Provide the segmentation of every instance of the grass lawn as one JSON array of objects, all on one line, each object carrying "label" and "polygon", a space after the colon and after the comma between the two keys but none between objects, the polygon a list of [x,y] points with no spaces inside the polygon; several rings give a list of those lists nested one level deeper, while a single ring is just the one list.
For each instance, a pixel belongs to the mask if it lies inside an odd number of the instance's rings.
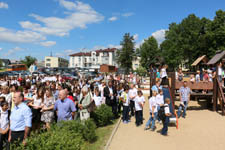
[{"label": "grass lawn", "polygon": [[118,120],[114,120],[112,125],[109,125],[105,127],[101,127],[96,129],[97,139],[95,142],[91,143],[87,143],[87,147],[88,149],[86,150],[103,150],[105,145],[107,144],[108,139],[109,139],[113,129],[114,129],[115,126]]}]

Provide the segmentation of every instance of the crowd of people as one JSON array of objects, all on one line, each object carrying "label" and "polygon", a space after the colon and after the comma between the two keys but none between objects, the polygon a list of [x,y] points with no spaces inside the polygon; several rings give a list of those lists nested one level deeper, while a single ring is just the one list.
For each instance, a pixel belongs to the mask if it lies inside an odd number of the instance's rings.
[{"label": "crowd of people", "polygon": [[[135,109],[135,98],[137,94],[138,77],[131,74],[126,78],[120,75],[105,75],[99,74],[94,79],[86,78],[79,73],[79,79],[69,80],[65,80],[59,75],[52,76],[42,75],[19,77],[8,77],[8,76],[0,78],[0,149],[3,149],[3,143],[8,149],[9,144],[19,140],[20,143],[26,144],[26,140],[30,132],[31,131],[35,132],[43,128],[47,130],[51,127],[51,123],[55,122],[59,122],[63,120],[86,120],[90,117],[91,107],[93,104],[97,107],[103,104],[105,104],[111,107],[114,118],[118,118],[122,112],[123,116],[124,122],[128,123],[130,117],[126,118],[130,111],[132,116],[136,115],[139,120],[137,118],[137,125],[142,123],[141,119],[144,114],[139,110]],[[133,96],[128,98],[129,102],[123,100],[127,100],[125,94],[127,90]],[[139,92],[140,102],[145,101],[140,90]]]},{"label": "crowd of people", "polygon": [[[99,74],[94,79],[86,78],[79,74],[79,79],[69,80],[63,79],[60,75],[48,76],[38,75],[24,78],[18,77],[4,77],[0,79],[0,149],[2,149],[4,142],[8,148],[9,144],[19,140],[21,143],[26,144],[26,140],[29,135],[30,131],[38,131],[42,128],[49,130],[52,122],[59,122],[63,120],[87,120],[90,116],[90,112],[93,111],[91,106],[94,104],[98,108],[101,104],[105,104],[111,107],[115,119],[121,116],[124,124],[130,123],[131,117],[135,116],[135,122],[136,126],[141,126],[143,123],[143,109],[146,101],[141,90],[139,88],[140,79],[139,79],[131,73],[127,78],[120,75],[107,75]],[[168,84],[168,78],[166,70],[167,66],[165,65],[157,75],[158,79],[152,89],[152,97],[149,98],[149,111],[150,116],[145,125],[144,130],[148,130],[155,131],[156,128],[155,123],[163,123],[163,127],[161,131],[161,135],[167,135],[170,115],[172,115],[169,108],[170,102],[169,98],[164,99],[162,87]],[[180,118],[182,109],[184,118],[190,97],[190,90],[187,86],[187,82],[185,81],[183,86],[180,90],[180,98],[181,104],[179,107],[178,114]],[[164,115],[162,118],[162,111]]]}]

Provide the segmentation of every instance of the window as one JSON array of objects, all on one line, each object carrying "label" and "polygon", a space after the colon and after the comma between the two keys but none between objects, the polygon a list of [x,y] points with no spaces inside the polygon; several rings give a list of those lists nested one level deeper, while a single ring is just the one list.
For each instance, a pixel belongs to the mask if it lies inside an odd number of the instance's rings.
[{"label": "window", "polygon": [[79,57],[78,61],[79,59],[79,62],[81,62],[81,58]]},{"label": "window", "polygon": [[94,57],[93,60],[94,61],[95,61]]},{"label": "window", "polygon": [[108,57],[106,57],[105,60],[108,61]]},{"label": "window", "polygon": [[51,59],[46,59],[46,61],[51,61]]},{"label": "window", "polygon": [[46,63],[46,66],[49,67],[52,65],[50,63]]}]

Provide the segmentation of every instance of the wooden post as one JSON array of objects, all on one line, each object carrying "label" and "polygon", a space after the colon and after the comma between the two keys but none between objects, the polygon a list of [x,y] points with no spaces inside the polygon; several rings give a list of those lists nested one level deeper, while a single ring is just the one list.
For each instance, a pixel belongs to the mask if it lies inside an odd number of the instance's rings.
[{"label": "wooden post", "polygon": [[218,75],[218,67],[216,66],[217,67],[216,71],[216,75],[214,79],[213,80],[213,111],[217,111],[217,107],[218,103],[217,105],[218,91],[218,85],[217,81]]},{"label": "wooden post", "polygon": [[176,99],[175,94],[176,87],[175,89],[176,83],[176,77],[175,72],[172,72],[171,75],[171,94],[173,101],[173,106],[175,102],[175,97]]},{"label": "wooden post", "polygon": [[150,71],[150,97],[152,97],[152,90],[151,89],[153,85],[153,73],[151,69]]}]

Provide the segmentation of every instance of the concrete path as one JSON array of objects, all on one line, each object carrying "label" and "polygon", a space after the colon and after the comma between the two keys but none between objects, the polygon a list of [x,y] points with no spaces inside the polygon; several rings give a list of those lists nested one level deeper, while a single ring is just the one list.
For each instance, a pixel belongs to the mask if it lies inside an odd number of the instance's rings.
[{"label": "concrete path", "polygon": [[[169,127],[169,133],[168,131],[169,136],[165,137],[160,135],[157,131],[162,128],[162,125],[156,124],[157,128],[155,132],[149,131],[150,130],[144,131],[144,127],[149,118],[148,103],[147,100],[144,109],[144,118],[145,118],[143,126],[137,127],[135,125],[135,120],[133,117],[130,124],[125,124],[121,123],[110,145],[109,150],[150,150],[148,149],[157,150],[202,150],[225,150],[225,116],[222,116],[216,112],[212,112],[206,109],[201,109],[201,105],[207,102],[199,102],[201,103],[191,101],[189,105],[192,110],[188,110],[188,115],[186,119],[179,119],[179,129],[177,130],[175,126],[173,127]],[[179,104],[178,102],[175,103]]]}]

